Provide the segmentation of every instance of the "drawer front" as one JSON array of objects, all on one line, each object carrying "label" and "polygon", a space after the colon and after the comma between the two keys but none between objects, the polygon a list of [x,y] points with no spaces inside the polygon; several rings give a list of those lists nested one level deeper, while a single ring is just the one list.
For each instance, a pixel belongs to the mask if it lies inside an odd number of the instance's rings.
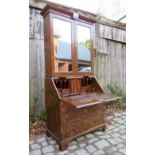
[{"label": "drawer front", "polygon": [[85,131],[84,126],[84,122],[82,119],[81,121],[75,122],[71,122],[70,124],[64,125],[61,127],[61,138],[64,139],[73,137],[80,133],[84,132]]},{"label": "drawer front", "polygon": [[103,104],[100,104],[89,107],[81,108],[82,109],[77,109],[71,106],[66,104],[62,104],[61,108],[60,109],[61,123],[63,124],[68,122],[73,121],[80,119],[86,119],[90,117],[98,117],[96,118],[103,117],[104,119],[105,109],[104,107]]},{"label": "drawer front", "polygon": [[92,129],[105,123],[105,119],[104,119],[103,115],[98,114],[97,116],[94,116],[82,118],[73,118],[69,120],[65,120],[64,118],[63,123],[62,125],[61,123],[61,135],[62,139],[64,139],[68,138],[73,137],[86,131]]},{"label": "drawer front", "polygon": [[69,114],[71,112],[81,111],[85,113],[86,114],[87,113],[99,111],[103,111],[101,112],[105,111],[105,105],[103,104],[97,104],[92,106],[81,108],[78,109],[73,107],[73,106],[66,103],[61,102],[60,109],[61,114]]},{"label": "drawer front", "polygon": [[105,119],[103,115],[101,114],[97,114],[94,116],[89,117],[85,119],[84,120],[84,129],[87,130],[98,126],[104,123],[105,123]]}]

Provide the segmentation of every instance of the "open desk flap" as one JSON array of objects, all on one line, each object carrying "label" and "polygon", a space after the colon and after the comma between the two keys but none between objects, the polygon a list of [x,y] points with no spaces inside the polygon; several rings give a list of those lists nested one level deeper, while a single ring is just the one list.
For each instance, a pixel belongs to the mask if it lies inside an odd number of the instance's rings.
[{"label": "open desk flap", "polygon": [[63,97],[62,100],[63,102],[71,105],[74,106],[74,107],[79,109],[80,108],[91,106],[97,104],[105,103],[116,100],[120,99],[121,97],[111,95],[107,94],[99,93],[90,93],[86,94],[82,94],[71,96]]}]

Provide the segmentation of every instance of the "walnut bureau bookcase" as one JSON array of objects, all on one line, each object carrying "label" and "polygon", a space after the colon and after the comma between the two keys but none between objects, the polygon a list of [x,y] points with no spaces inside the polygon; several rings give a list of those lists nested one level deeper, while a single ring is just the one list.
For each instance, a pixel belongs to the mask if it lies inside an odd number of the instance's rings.
[{"label": "walnut bureau bookcase", "polygon": [[50,5],[48,5],[43,9],[42,14],[44,18],[44,29],[45,51],[45,68],[46,72],[45,83],[45,98],[47,113],[47,135],[55,138],[59,146],[59,150],[64,150],[67,146],[69,142],[77,137],[93,131],[99,128],[106,129],[105,110],[105,103],[114,100],[118,99],[118,97],[106,94],[101,87],[97,81],[94,75],[93,55],[93,46],[94,24],[93,20],[79,14],[75,11],[69,9],[65,9],[61,7],[57,7]]}]

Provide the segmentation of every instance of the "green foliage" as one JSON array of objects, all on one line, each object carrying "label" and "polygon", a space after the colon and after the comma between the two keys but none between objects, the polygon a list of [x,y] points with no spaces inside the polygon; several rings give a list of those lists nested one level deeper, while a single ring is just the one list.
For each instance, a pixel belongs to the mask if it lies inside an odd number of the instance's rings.
[{"label": "green foliage", "polygon": [[42,121],[46,121],[46,110],[47,109],[43,108],[42,109],[41,108],[37,114],[37,116],[38,120]]},{"label": "green foliage", "polygon": [[87,40],[80,43],[80,44],[87,48],[88,49],[90,49],[90,42],[91,41]]},{"label": "green foliage", "polygon": [[[45,121],[46,119],[46,110],[43,105],[42,100],[44,93],[44,89],[42,88],[39,94],[32,97],[31,102],[31,104],[33,108],[33,112],[29,115],[29,119],[30,123],[32,123],[36,121],[37,120],[41,121]],[[37,109],[39,108],[40,110],[38,111]],[[41,106],[40,108],[37,106]]]},{"label": "green foliage", "polygon": [[45,122],[46,120],[46,109],[45,108],[41,108],[37,113],[37,114],[32,113],[34,114],[30,114],[29,118],[29,122],[32,123],[33,123],[38,120],[42,122]]},{"label": "green foliage", "polygon": [[39,100],[37,96],[33,96],[32,99],[32,105],[34,106],[38,101]]},{"label": "green foliage", "polygon": [[38,98],[37,102],[39,102],[39,105],[42,105],[42,100],[44,93],[44,89],[43,87],[40,91],[40,92],[37,97]]},{"label": "green foliage", "polygon": [[126,102],[126,95],[124,91],[116,85],[114,84],[109,83],[107,86],[108,91],[110,91],[110,93],[114,95],[119,96],[122,98],[116,101],[114,101],[111,103],[116,104],[125,104]]},{"label": "green foliage", "polygon": [[37,120],[37,116],[34,114],[30,114],[29,119],[30,124],[35,122]]},{"label": "green foliage", "polygon": [[37,95],[32,96],[31,102],[33,107],[34,106],[37,104],[40,105],[38,104],[42,105],[42,100],[44,93],[44,89],[43,88],[39,91],[41,92]]}]

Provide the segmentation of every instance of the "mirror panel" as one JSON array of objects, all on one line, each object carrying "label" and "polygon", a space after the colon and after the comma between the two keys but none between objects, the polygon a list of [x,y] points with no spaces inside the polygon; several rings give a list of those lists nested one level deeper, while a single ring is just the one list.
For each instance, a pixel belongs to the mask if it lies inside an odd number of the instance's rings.
[{"label": "mirror panel", "polygon": [[77,49],[78,65],[78,71],[81,72],[91,72],[91,60],[90,45],[90,32],[91,32],[89,27],[85,27],[80,25],[77,25]]},{"label": "mirror panel", "polygon": [[71,22],[66,21],[55,18],[53,18],[53,23],[54,41],[54,48],[55,68],[55,72],[72,72],[72,60],[71,43]]}]

